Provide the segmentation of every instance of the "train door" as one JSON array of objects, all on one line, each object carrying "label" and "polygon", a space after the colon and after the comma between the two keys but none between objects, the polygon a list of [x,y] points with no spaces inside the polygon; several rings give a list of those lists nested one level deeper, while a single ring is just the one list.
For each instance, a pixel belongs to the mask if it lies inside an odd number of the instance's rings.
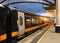
[{"label": "train door", "polygon": [[18,16],[17,10],[11,10],[11,15],[12,13],[11,18],[11,24],[12,28],[11,32],[11,36],[14,37],[18,36],[18,30],[17,21],[18,17],[17,14]]},{"label": "train door", "polygon": [[25,27],[25,23],[24,14],[23,12],[18,12],[18,22],[17,20],[18,25],[19,33],[18,32],[19,36],[23,34],[24,34]]}]

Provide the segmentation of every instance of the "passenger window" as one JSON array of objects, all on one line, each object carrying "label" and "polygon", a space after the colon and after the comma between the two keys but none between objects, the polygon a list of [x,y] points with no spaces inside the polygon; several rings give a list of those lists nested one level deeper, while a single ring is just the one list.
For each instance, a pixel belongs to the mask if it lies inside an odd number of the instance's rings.
[{"label": "passenger window", "polygon": [[19,23],[22,27],[23,23],[23,17],[21,15],[19,18]]}]

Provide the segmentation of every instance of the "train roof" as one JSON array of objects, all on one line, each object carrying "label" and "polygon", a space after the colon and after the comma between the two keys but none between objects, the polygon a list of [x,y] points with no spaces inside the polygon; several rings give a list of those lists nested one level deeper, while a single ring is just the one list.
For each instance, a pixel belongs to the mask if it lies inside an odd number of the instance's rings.
[{"label": "train roof", "polygon": [[4,7],[1,3],[0,6],[0,7]]}]

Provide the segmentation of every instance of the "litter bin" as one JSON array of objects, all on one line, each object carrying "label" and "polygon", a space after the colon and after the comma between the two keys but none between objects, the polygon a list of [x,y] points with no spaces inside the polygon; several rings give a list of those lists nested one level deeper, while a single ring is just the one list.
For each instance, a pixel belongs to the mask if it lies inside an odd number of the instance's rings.
[{"label": "litter bin", "polygon": [[60,33],[60,26],[56,26],[55,28],[55,32],[58,33]]}]

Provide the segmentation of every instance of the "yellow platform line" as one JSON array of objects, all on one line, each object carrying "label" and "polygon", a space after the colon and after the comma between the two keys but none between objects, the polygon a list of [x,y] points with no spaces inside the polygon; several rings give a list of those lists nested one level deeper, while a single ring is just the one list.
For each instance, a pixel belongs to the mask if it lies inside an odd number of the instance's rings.
[{"label": "yellow platform line", "polygon": [[41,41],[48,32],[50,29],[50,27],[42,36],[37,42],[38,43],[42,42]]}]

